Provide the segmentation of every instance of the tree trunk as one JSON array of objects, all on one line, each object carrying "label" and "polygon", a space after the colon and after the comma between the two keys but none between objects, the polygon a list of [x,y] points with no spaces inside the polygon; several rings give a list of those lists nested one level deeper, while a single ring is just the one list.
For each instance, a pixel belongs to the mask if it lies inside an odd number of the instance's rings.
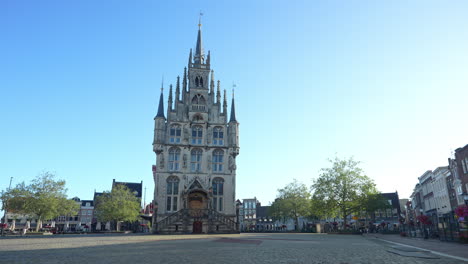
[{"label": "tree trunk", "polygon": [[42,222],[41,217],[38,217],[36,224],[36,232],[40,232],[39,231],[42,226]]},{"label": "tree trunk", "polygon": [[343,230],[346,230],[347,220],[347,211],[345,208],[343,211]]}]

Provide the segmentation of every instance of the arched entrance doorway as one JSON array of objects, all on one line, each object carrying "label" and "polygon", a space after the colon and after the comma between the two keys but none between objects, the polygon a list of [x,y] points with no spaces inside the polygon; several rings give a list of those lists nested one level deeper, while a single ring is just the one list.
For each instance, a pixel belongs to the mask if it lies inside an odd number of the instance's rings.
[{"label": "arched entrance doorway", "polygon": [[188,208],[191,210],[196,210],[207,209],[208,207],[208,201],[206,193],[205,193],[201,191],[193,191],[188,194]]},{"label": "arched entrance doorway", "polygon": [[194,221],[193,224],[193,233],[196,234],[201,234],[202,232],[202,221]]},{"label": "arched entrance doorway", "polygon": [[208,205],[208,199],[207,195],[204,191],[198,190],[194,190],[188,194],[188,204],[189,214],[193,220],[192,233],[198,234],[203,232],[203,221],[204,217],[207,213]]}]

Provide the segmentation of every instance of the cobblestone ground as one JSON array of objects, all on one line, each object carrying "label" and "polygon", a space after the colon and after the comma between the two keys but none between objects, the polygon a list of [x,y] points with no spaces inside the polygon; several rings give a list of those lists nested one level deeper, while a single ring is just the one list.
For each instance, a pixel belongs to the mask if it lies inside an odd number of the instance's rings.
[{"label": "cobblestone ground", "polygon": [[392,245],[376,239],[353,235],[293,234],[242,234],[238,235],[187,235],[183,236],[153,235],[85,235],[44,237],[6,238],[0,239],[0,263],[150,263],[302,263],[330,263],[337,264],[376,263],[380,264],[389,263],[415,263],[434,264],[463,263],[463,261],[433,255],[427,252],[417,257],[412,257],[395,254],[395,250]]}]

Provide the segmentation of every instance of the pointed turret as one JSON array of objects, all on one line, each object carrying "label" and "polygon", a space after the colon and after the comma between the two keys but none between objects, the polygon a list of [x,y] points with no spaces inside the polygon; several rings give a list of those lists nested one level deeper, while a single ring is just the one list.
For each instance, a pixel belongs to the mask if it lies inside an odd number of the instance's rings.
[{"label": "pointed turret", "polygon": [[224,90],[223,106],[223,114],[226,115],[227,115],[227,101],[226,94],[226,90]]},{"label": "pointed turret", "polygon": [[215,71],[211,70],[211,74],[210,85],[210,90],[209,92],[211,96],[214,92],[215,85],[214,78],[214,72]]},{"label": "pointed turret", "polygon": [[172,110],[173,97],[172,96],[172,83],[170,86],[168,100],[167,114],[169,118],[169,114]]},{"label": "pointed turret", "polygon": [[209,65],[210,65],[210,51],[208,51],[207,59],[206,60],[206,64]]},{"label": "pointed turret", "polygon": [[175,101],[177,106],[177,102],[179,102],[180,98],[180,78],[178,75],[177,77],[176,90],[175,95],[176,99]]},{"label": "pointed turret", "polygon": [[192,62],[192,49],[190,49],[189,57],[188,62],[188,63],[189,68]]},{"label": "pointed turret", "polygon": [[222,103],[221,102],[220,86],[220,82],[218,79],[217,83],[217,87],[216,102],[218,104]]},{"label": "pointed turret", "polygon": [[182,88],[184,92],[187,91],[187,67],[185,67],[184,70],[184,74],[183,79]]},{"label": "pointed turret", "polygon": [[197,64],[203,64],[205,59],[204,51],[202,41],[201,24],[200,22],[198,33],[196,46],[194,58],[194,63]]},{"label": "pointed turret", "polygon": [[159,103],[157,115],[156,115],[155,119],[159,117],[165,118],[164,113],[163,96],[163,87],[161,87],[161,91]]},{"label": "pointed turret", "polygon": [[160,150],[161,149],[157,146],[160,144],[164,141],[165,127],[166,117],[165,119],[164,113],[163,92],[163,82],[162,80],[161,88],[161,92],[159,102],[158,111],[156,117],[154,118],[155,122],[154,135],[153,145],[153,149],[157,154]]},{"label": "pointed turret", "polygon": [[230,118],[229,122],[231,123],[232,122],[237,122],[235,112],[235,106],[234,91],[233,92],[231,107]]}]

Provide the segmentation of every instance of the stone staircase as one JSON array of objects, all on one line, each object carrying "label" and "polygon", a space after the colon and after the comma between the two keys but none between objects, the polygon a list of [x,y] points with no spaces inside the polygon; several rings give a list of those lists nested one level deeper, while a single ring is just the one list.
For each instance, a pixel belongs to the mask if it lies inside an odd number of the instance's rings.
[{"label": "stone staircase", "polygon": [[198,221],[202,223],[202,233],[217,233],[221,234],[225,233],[239,233],[237,224],[235,221],[235,216],[227,216],[212,209],[182,209],[158,222],[156,228],[158,233],[163,234],[189,234],[193,233],[193,228],[194,222]]}]

